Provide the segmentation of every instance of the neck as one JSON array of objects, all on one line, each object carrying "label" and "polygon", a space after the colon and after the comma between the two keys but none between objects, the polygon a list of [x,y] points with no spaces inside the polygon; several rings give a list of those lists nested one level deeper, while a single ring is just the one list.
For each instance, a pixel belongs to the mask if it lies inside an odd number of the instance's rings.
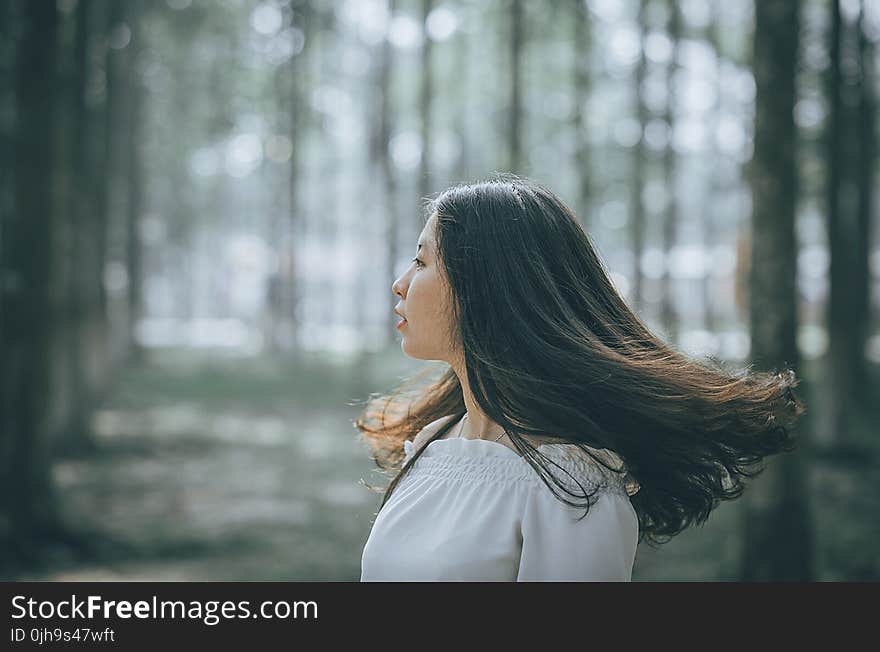
[{"label": "neck", "polygon": [[466,409],[466,417],[463,422],[460,434],[463,438],[478,439],[495,439],[503,432],[502,428],[488,417],[479,407],[473,397],[467,378],[466,368],[462,365],[452,365],[461,385]]}]

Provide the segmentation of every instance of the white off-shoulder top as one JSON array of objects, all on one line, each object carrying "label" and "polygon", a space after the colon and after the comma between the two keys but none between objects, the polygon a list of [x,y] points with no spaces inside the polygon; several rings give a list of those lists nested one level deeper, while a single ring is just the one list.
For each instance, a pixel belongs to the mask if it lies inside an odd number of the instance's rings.
[{"label": "white off-shoulder top", "polygon": [[[561,503],[526,460],[506,445],[482,439],[450,438],[430,442],[378,513],[362,552],[361,581],[630,581],[638,542],[638,517],[628,496],[639,489],[629,477],[608,471],[572,444],[542,444],[538,450],[579,479],[584,486],[582,490],[567,474],[551,463],[549,470],[578,497],[565,493],[549,480],[570,502],[583,503],[583,491],[592,492],[598,483],[607,482],[583,519],[584,509]],[[406,461],[414,454],[414,443],[405,441]],[[598,453],[615,464],[616,456],[602,448]]]}]

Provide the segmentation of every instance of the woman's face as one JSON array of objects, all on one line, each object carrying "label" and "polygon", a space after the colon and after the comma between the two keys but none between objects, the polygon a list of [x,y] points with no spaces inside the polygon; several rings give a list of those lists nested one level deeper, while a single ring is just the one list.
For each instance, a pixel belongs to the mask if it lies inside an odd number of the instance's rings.
[{"label": "woman's face", "polygon": [[394,282],[391,290],[402,298],[396,309],[407,319],[399,328],[402,335],[402,349],[405,354],[415,359],[450,361],[451,349],[448,333],[451,312],[448,308],[445,280],[438,257],[434,238],[436,219],[436,213],[429,218],[418,239],[416,256],[403,275]]}]

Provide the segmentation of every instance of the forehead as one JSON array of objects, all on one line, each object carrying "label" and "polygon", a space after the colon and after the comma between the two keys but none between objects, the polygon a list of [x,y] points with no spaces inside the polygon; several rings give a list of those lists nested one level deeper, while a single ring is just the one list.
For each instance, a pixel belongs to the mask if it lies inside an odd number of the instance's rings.
[{"label": "forehead", "polygon": [[429,250],[433,250],[433,232],[432,230],[433,224],[430,220],[425,226],[419,236],[417,245],[419,251]]}]

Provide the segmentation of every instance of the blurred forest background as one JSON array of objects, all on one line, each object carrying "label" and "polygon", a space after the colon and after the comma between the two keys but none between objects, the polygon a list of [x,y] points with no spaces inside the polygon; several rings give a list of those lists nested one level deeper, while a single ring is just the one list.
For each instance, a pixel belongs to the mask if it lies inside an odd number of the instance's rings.
[{"label": "blurred forest background", "polygon": [[394,326],[392,283],[409,263],[422,224],[421,198],[504,169],[551,186],[573,209],[597,245],[619,292],[653,330],[682,351],[767,370],[787,363],[797,369],[806,406],[799,452],[773,459],[741,500],[720,505],[704,526],[686,531],[658,550],[640,546],[633,580],[880,580],[880,476],[878,430],[880,255],[877,231],[877,117],[880,3],[859,0],[0,0],[0,576],[4,579],[358,580],[362,548],[381,498],[362,484],[385,484],[352,424],[369,394],[387,391],[427,363],[404,357]]}]

